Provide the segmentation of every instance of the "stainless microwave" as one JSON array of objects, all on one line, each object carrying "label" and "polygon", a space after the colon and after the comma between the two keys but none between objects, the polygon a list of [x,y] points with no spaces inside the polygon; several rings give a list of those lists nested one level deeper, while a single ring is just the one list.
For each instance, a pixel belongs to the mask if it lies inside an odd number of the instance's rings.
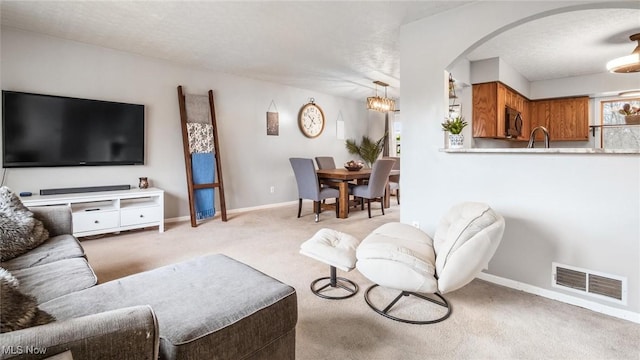
[{"label": "stainless microwave", "polygon": [[522,134],[522,130],[523,120],[520,112],[515,109],[509,107],[505,107],[505,138],[516,138]]}]

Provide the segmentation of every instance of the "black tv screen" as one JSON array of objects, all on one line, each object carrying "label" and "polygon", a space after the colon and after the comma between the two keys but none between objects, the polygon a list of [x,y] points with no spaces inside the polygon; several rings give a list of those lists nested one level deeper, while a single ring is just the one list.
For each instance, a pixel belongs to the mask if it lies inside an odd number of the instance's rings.
[{"label": "black tv screen", "polygon": [[36,94],[2,90],[2,120],[3,168],[24,167],[75,166],[90,165],[137,165],[144,164],[144,105]]}]

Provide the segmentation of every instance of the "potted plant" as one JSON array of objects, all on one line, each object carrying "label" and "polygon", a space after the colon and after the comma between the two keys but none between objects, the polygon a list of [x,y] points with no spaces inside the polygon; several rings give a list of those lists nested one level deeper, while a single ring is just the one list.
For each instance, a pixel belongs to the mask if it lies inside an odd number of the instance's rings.
[{"label": "potted plant", "polygon": [[468,124],[462,116],[458,116],[454,118],[446,118],[445,122],[441,124],[443,131],[449,132],[449,148],[457,149],[458,148],[463,148],[464,137],[461,133],[462,131]]},{"label": "potted plant", "polygon": [[629,103],[624,103],[623,108],[619,110],[620,114],[624,115],[625,120],[626,124],[631,124],[633,125],[640,124],[640,108],[636,107],[632,107]]},{"label": "potted plant", "polygon": [[357,155],[363,160],[364,160],[368,167],[371,168],[373,163],[376,161],[383,149],[385,139],[387,135],[386,132],[383,137],[376,141],[374,141],[367,136],[363,136],[360,145],[353,139],[348,139],[345,144],[347,149],[350,154]]}]

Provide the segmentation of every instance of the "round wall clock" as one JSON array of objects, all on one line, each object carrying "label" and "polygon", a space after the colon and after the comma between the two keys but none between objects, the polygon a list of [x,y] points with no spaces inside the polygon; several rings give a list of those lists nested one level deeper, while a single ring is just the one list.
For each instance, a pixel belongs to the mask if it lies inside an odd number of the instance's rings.
[{"label": "round wall clock", "polygon": [[320,135],[324,129],[325,123],[325,118],[324,114],[322,110],[319,106],[314,103],[312,98],[311,101],[303,106],[300,110],[298,116],[298,121],[300,129],[305,136],[310,138],[314,138]]}]

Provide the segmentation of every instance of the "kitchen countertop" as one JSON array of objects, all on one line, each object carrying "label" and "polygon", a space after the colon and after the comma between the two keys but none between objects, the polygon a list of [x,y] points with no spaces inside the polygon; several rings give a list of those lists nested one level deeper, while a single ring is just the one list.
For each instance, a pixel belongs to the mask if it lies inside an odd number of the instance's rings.
[{"label": "kitchen countertop", "polygon": [[441,152],[452,153],[505,153],[528,154],[640,154],[640,149],[612,149],[590,148],[464,148],[462,149],[440,149]]}]

